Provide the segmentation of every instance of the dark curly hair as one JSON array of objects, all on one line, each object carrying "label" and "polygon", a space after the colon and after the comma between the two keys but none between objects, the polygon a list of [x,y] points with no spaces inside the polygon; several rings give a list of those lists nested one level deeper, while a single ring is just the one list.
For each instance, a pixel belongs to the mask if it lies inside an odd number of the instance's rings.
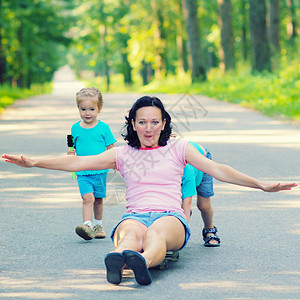
[{"label": "dark curly hair", "polygon": [[165,146],[170,138],[172,131],[171,120],[170,116],[165,109],[163,104],[159,98],[147,96],[143,96],[137,100],[129,111],[128,117],[125,115],[125,125],[123,129],[126,132],[121,134],[124,138],[125,142],[126,140],[130,146],[138,149],[141,145],[136,131],[133,129],[132,120],[135,122],[136,118],[136,114],[137,110],[143,107],[152,106],[159,108],[161,111],[162,116],[162,120],[166,120],[166,123],[160,135],[158,143],[159,146]]}]

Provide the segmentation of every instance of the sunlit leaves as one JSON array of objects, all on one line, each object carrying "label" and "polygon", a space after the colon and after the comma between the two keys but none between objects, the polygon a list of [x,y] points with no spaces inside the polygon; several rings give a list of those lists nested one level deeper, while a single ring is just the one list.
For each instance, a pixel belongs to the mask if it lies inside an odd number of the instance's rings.
[{"label": "sunlit leaves", "polygon": [[32,83],[50,81],[54,72],[59,66],[61,59],[61,49],[59,45],[67,45],[69,42],[65,35],[69,25],[69,17],[62,16],[64,1],[51,3],[45,0],[30,0],[21,2],[14,0],[1,0],[1,20],[0,24],[1,36],[2,54],[5,60],[4,70],[1,70],[5,82],[22,87],[29,87]]}]

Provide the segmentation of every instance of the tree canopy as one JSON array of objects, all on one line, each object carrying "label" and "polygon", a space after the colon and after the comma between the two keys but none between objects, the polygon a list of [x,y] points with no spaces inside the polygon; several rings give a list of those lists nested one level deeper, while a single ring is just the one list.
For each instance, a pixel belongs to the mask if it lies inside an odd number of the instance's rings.
[{"label": "tree canopy", "polygon": [[81,70],[90,70],[93,74],[105,76],[108,87],[111,74],[122,73],[125,83],[130,85],[137,76],[141,76],[145,85],[155,78],[160,78],[170,74],[188,72],[194,81],[205,81],[207,71],[212,68],[220,68],[226,72],[235,68],[238,63],[251,63],[253,72],[272,72],[282,56],[292,56],[299,50],[297,42],[299,31],[297,20],[299,13],[299,2],[292,0],[148,0],[141,1],[125,0],[58,0],[54,1],[42,0],[0,0],[0,83],[28,87],[33,83],[51,81],[54,72],[63,64],[69,63],[80,77]]}]

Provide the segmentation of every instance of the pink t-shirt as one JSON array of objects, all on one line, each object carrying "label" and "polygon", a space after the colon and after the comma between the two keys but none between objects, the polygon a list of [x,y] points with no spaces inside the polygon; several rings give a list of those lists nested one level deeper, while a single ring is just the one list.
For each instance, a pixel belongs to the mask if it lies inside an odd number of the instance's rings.
[{"label": "pink t-shirt", "polygon": [[126,186],[126,198],[127,202],[126,209],[127,213],[135,212],[136,213],[172,211],[177,211],[185,218],[183,209],[181,207],[182,203],[181,194],[181,180],[183,173],[184,166],[186,165],[185,156],[186,147],[188,142],[181,140],[174,139],[168,141],[167,145],[163,147],[151,148],[144,148],[136,149],[127,145],[115,147],[116,167],[125,180]]}]

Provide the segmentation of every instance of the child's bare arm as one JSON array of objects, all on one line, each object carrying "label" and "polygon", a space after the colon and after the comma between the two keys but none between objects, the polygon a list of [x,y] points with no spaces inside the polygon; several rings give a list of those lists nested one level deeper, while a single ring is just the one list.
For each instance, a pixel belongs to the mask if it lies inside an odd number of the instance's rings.
[{"label": "child's bare arm", "polygon": [[192,200],[192,196],[191,196],[189,197],[188,197],[182,200],[182,207],[186,216],[187,221],[189,222],[190,218],[191,208]]},{"label": "child's bare arm", "polygon": [[107,150],[114,148],[114,144],[110,144],[112,145],[107,146]]},{"label": "child's bare arm", "polygon": [[67,155],[76,155],[76,150],[74,149],[68,148]]}]

